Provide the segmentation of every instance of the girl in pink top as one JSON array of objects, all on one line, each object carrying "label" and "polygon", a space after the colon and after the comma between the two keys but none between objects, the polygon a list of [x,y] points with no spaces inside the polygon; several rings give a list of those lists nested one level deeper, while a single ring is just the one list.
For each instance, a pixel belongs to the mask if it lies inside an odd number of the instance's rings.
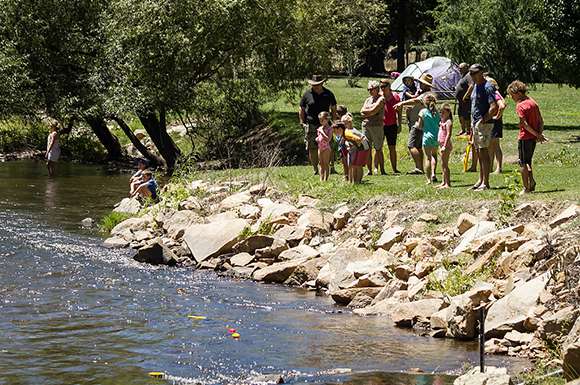
[{"label": "girl in pink top", "polygon": [[330,173],[330,163],[331,153],[330,142],[332,138],[332,128],[329,124],[329,112],[323,111],[318,115],[321,126],[317,130],[317,134],[316,141],[318,145],[319,173],[321,181],[327,181]]},{"label": "girl in pink top", "polygon": [[451,106],[448,104],[444,104],[440,112],[441,119],[440,124],[438,138],[438,143],[440,148],[442,165],[443,181],[437,188],[450,188],[450,178],[449,159],[452,149],[452,143],[451,139],[452,135],[452,119],[453,121]]}]

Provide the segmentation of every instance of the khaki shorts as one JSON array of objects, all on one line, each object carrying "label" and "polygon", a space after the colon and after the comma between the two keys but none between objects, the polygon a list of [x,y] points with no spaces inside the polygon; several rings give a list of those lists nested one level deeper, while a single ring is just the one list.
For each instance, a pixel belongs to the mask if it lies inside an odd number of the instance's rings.
[{"label": "khaki shorts", "polygon": [[381,150],[383,146],[384,142],[384,133],[383,126],[371,126],[363,125],[362,131],[369,141],[371,146],[376,150]]},{"label": "khaki shorts", "polygon": [[488,148],[491,140],[493,127],[493,123],[482,123],[481,120],[477,121],[472,128],[473,130],[473,139],[475,147],[479,149]]},{"label": "khaki shorts", "polygon": [[315,125],[309,124],[304,128],[304,135],[306,150],[309,151],[312,149],[317,149],[318,145],[316,141],[317,133],[317,128]]}]

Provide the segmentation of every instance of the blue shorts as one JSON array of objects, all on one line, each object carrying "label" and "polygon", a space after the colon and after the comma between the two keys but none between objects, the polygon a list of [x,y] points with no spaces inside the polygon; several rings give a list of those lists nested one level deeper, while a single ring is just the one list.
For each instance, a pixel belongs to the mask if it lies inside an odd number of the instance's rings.
[{"label": "blue shorts", "polygon": [[437,137],[432,134],[433,133],[428,132],[424,132],[423,135],[422,146],[425,147],[438,147],[439,145]]}]

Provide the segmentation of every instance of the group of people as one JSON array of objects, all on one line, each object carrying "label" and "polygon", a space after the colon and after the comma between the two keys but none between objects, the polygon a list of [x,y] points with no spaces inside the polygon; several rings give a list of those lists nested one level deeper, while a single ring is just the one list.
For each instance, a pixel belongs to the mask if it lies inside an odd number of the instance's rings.
[{"label": "group of people", "polygon": [[137,170],[131,177],[129,182],[130,186],[129,196],[133,198],[144,199],[152,199],[153,201],[157,201],[157,189],[158,187],[153,175],[152,171],[148,169],[148,161],[142,158],[137,160]]},{"label": "group of people", "polygon": [[[353,127],[353,117],[346,107],[337,104],[334,94],[324,86],[325,80],[321,75],[314,75],[309,81],[310,89],[306,91],[300,102],[299,118],[305,133],[305,140],[309,161],[322,181],[326,181],[333,170],[334,154],[339,154],[343,164],[345,179],[353,183],[361,183],[364,165],[368,168],[368,175],[375,173],[385,174],[383,147],[386,138],[393,174],[400,174],[397,165],[396,141],[402,126],[402,114],[405,110],[409,133],[407,146],[415,167],[408,174],[425,175],[427,184],[437,183],[437,156],[441,155],[442,181],[436,188],[449,188],[451,184],[449,161],[452,149],[453,109],[447,102],[438,108],[438,100],[433,90],[433,77],[426,72],[418,78],[403,77],[403,91],[399,94],[391,90],[391,80],[369,81],[368,86],[369,97],[365,100],[361,109],[362,126],[360,131]],[[482,191],[490,188],[489,176],[493,161],[497,160],[497,173],[502,171],[502,154],[499,141],[503,134],[502,116],[506,105],[496,81],[488,75],[480,64],[468,65],[462,62],[460,69],[463,75],[456,88],[456,94],[461,131],[458,135],[467,135],[473,150],[473,162],[470,172],[479,169],[479,179],[470,189]],[[507,89],[508,94],[516,103],[516,112],[519,118],[518,152],[524,188],[523,192],[533,192],[536,184],[532,170],[532,159],[536,142],[545,141],[543,120],[537,103],[527,95],[527,86],[520,81],[513,81]]]}]

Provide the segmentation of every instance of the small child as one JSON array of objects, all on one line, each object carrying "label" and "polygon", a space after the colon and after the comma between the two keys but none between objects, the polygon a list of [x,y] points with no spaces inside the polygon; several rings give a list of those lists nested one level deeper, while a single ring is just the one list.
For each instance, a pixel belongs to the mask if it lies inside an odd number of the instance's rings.
[{"label": "small child", "polygon": [[423,131],[422,145],[425,155],[424,165],[425,175],[427,179],[427,185],[437,181],[436,175],[438,139],[440,120],[440,116],[436,108],[436,104],[437,100],[435,94],[431,93],[427,93],[423,99],[424,108],[420,111],[418,120],[415,124],[417,129]]},{"label": "small child", "polygon": [[352,117],[348,114],[343,117],[343,121],[335,123],[332,127],[335,136],[339,138],[339,147],[341,150],[341,154],[347,159],[348,169],[348,182],[357,184],[361,183],[363,174],[363,167],[366,163],[369,153],[370,145],[367,138],[359,131],[352,128]]},{"label": "small child", "polygon": [[533,156],[537,142],[543,143],[547,140],[543,135],[544,123],[538,105],[535,100],[527,96],[527,88],[526,84],[516,79],[508,86],[507,91],[512,99],[516,102],[516,113],[519,118],[518,153],[523,185],[524,187],[522,194],[535,191],[536,182],[533,176],[532,163]]},{"label": "small child", "polygon": [[331,148],[330,144],[332,137],[332,128],[329,124],[329,113],[326,111],[322,111],[318,116],[321,126],[317,130],[317,134],[316,141],[318,145],[319,172],[321,181],[327,181],[330,173]]},{"label": "small child", "polygon": [[406,76],[404,77],[403,78],[403,82],[402,101],[403,101],[415,98],[417,95],[417,91],[418,91],[416,82],[412,76]]},{"label": "small child", "polygon": [[142,175],[144,171],[148,168],[148,163],[146,159],[140,158],[137,162],[137,171],[131,176],[130,181],[130,195],[132,195],[142,182]]},{"label": "small child", "polygon": [[448,104],[444,104],[441,109],[440,115],[441,119],[439,127],[438,141],[440,149],[442,164],[442,172],[443,180],[441,184],[437,187],[442,189],[450,187],[450,178],[449,159],[452,149],[452,132],[453,118],[451,106]]}]

